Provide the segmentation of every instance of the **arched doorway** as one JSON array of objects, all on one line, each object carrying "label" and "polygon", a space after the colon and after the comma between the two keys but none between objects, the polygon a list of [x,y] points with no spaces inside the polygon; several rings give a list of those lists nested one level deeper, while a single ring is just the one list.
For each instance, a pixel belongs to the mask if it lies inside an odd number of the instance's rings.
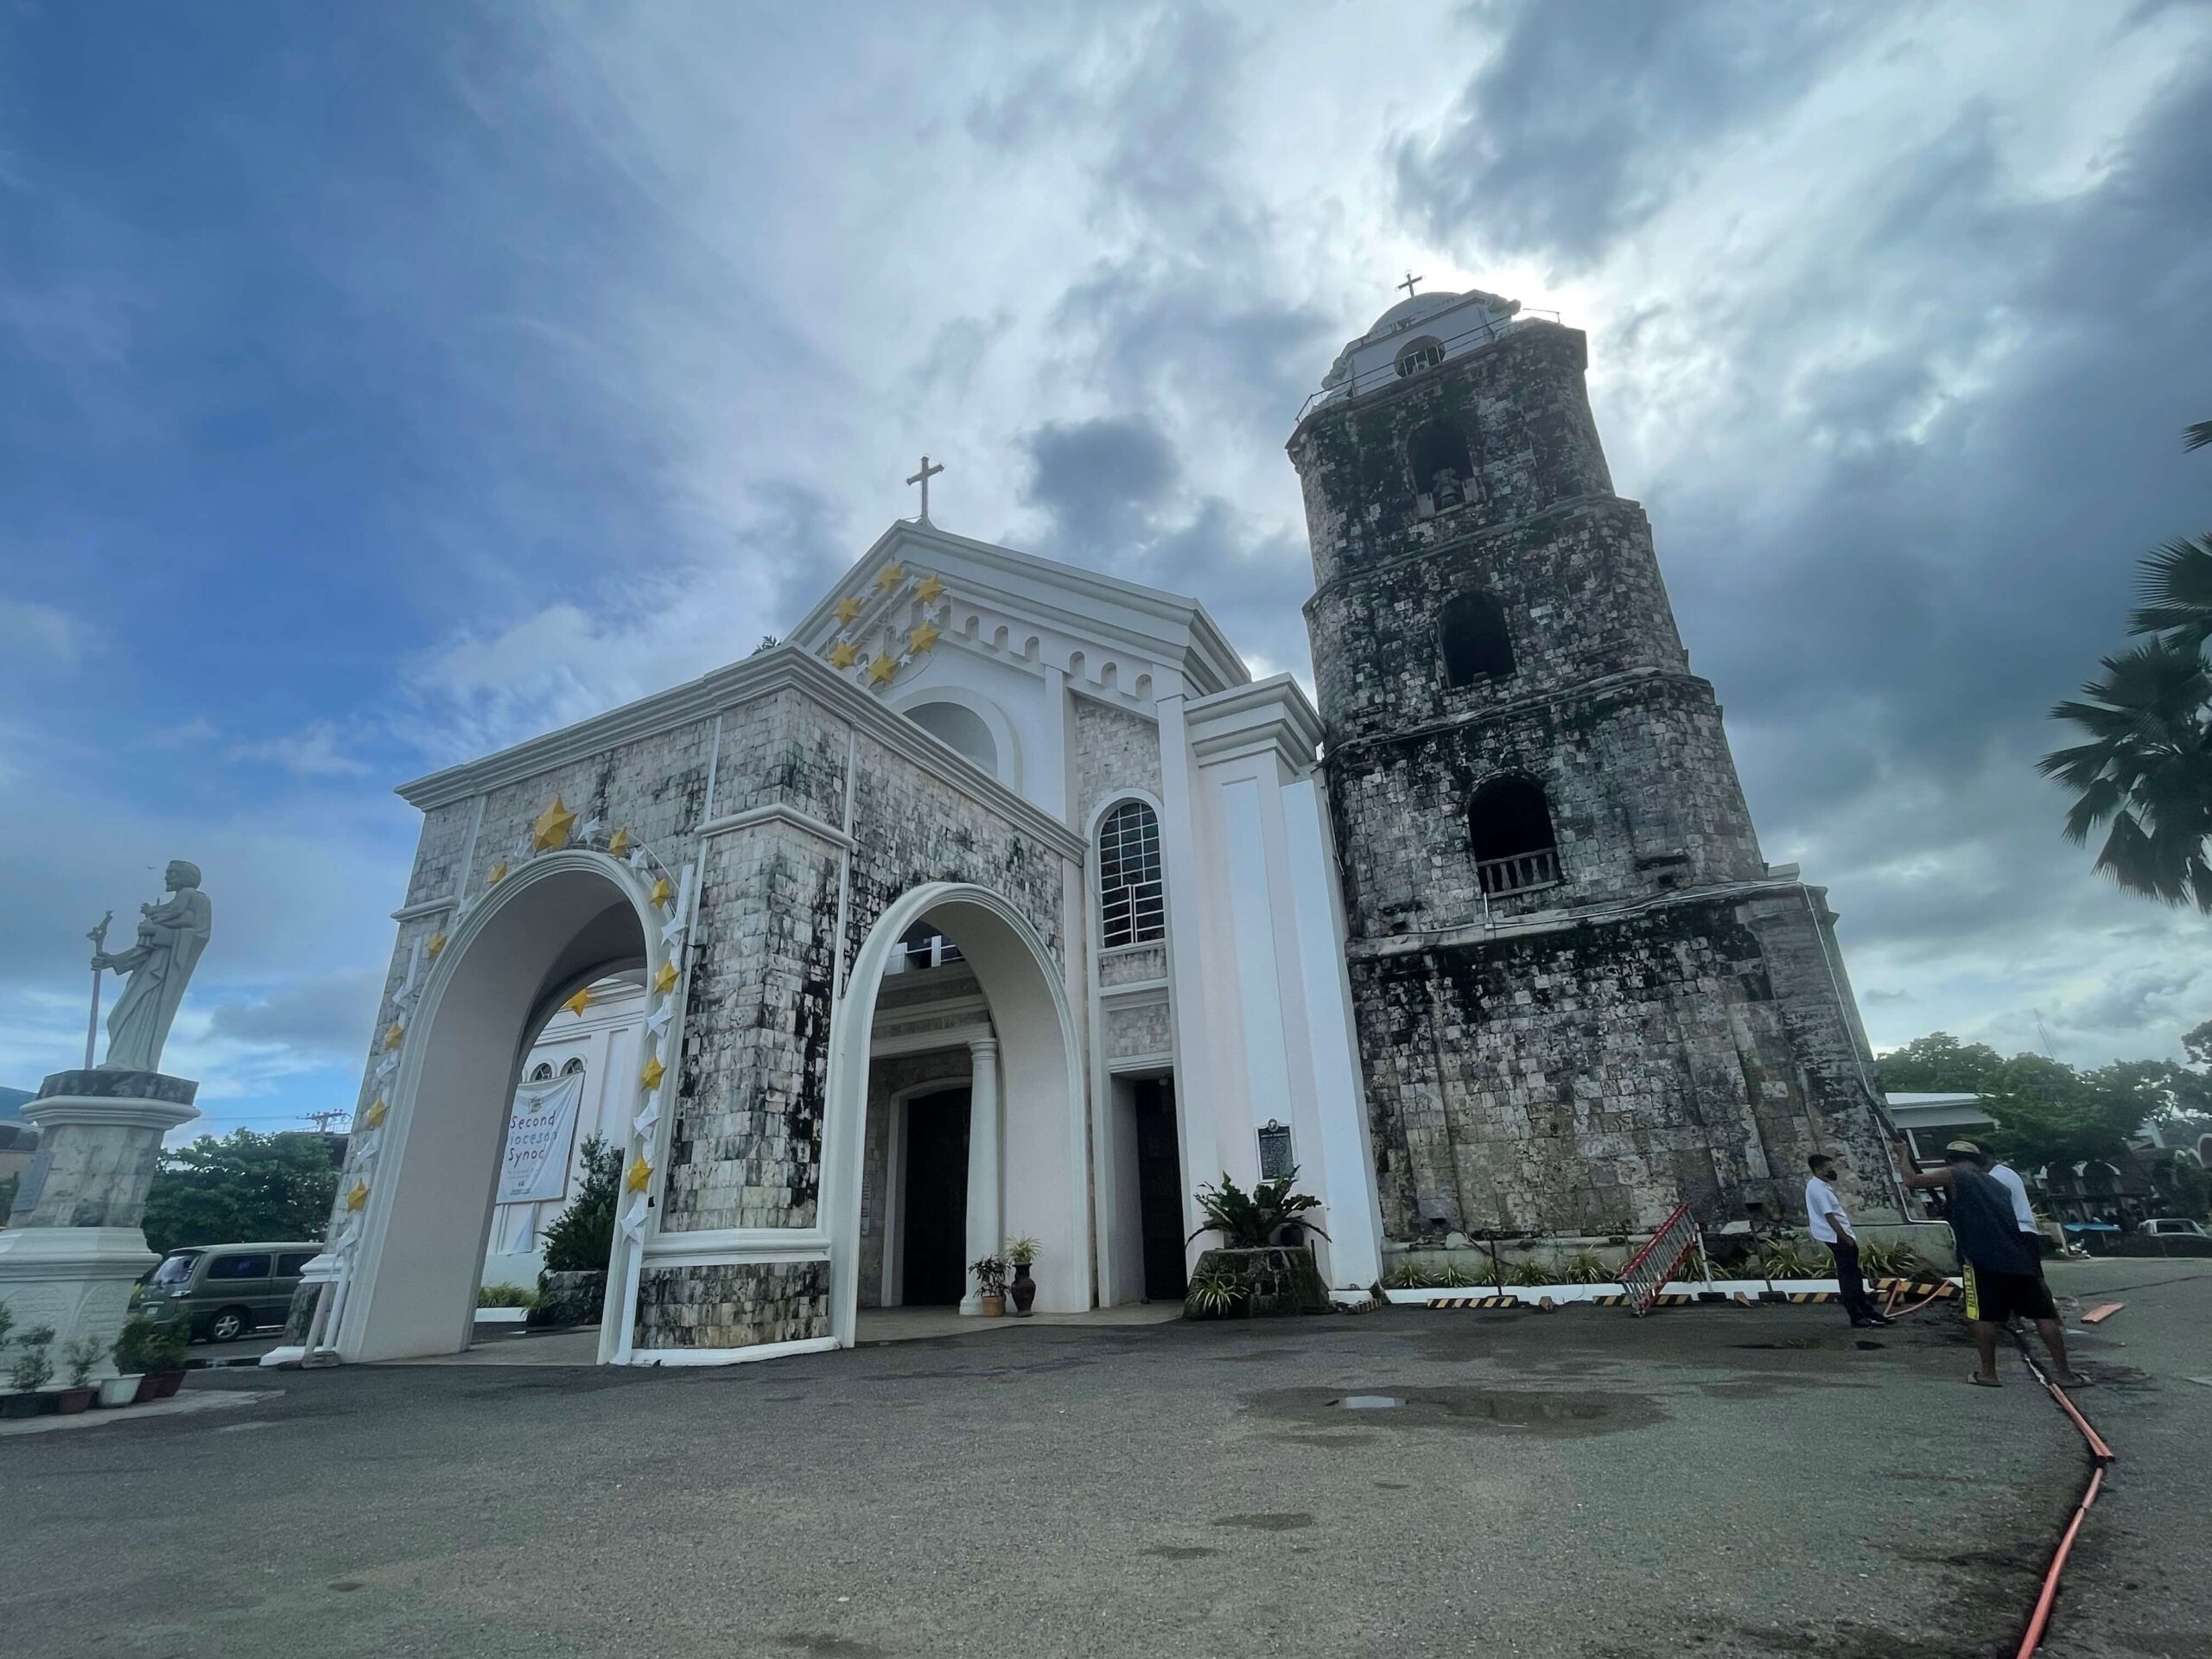
[{"label": "arched doorway", "polygon": [[1077,1031],[1058,969],[1029,922],[1004,898],[981,887],[936,882],[911,890],[886,908],[857,954],[834,1022],[824,1154],[832,1275],[831,1333],[843,1345],[854,1341],[860,1273],[862,1172],[869,1077],[878,996],[890,957],[922,922],[957,945],[988,1007],[989,1036],[977,1040],[968,1090],[970,1116],[963,1208],[968,1220],[963,1259],[969,1261],[1008,1236],[1029,1236],[1039,1242],[1037,1307],[1043,1311],[1081,1311],[1091,1304],[1091,1225],[1087,1135]]},{"label": "arched doorway", "polygon": [[[468,1344],[509,1107],[524,1058],[555,1009],[578,988],[612,974],[655,966],[649,900],[627,867],[604,854],[579,850],[542,854],[505,879],[453,923],[451,936],[429,970],[386,1096],[388,1111],[338,1322],[334,1346],[346,1360],[373,1360],[460,1351]],[[612,1357],[621,1316],[620,1274],[612,1274],[599,1357]]]}]

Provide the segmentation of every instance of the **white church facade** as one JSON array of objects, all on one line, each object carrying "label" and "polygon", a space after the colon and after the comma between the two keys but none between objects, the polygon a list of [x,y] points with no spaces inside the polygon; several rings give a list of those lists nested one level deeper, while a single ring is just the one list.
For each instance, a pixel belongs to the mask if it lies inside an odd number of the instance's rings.
[{"label": "white church facade", "polygon": [[[1451,775],[1446,808],[1407,800],[1450,770],[1391,747],[1522,718],[1517,688],[1552,711],[1584,693],[1544,680],[1558,606],[1476,593],[1500,524],[1560,531],[1563,508],[1530,483],[1572,460],[1567,510],[1633,525],[1580,429],[1558,417],[1580,395],[1580,335],[1476,294],[1397,307],[1352,347],[1391,366],[1367,385],[1339,371],[1293,439],[1315,531],[1317,670],[1329,723],[1287,675],[1257,681],[1197,601],[943,531],[922,516],[894,524],[779,644],[690,683],[404,786],[424,820],[330,1237],[329,1273],[295,1307],[296,1338],[323,1355],[370,1360],[465,1347],[479,1281],[524,1268],[556,1205],[528,1205],[509,1121],[518,1086],[556,1095],[571,1058],[625,1171],[598,1355],[606,1363],[717,1363],[849,1344],[866,1307],[978,1301],[969,1264],[1014,1236],[1036,1240],[1039,1308],[1070,1312],[1179,1294],[1200,1250],[1198,1188],[1290,1167],[1320,1203],[1313,1248],[1334,1294],[1363,1300],[1391,1243],[1496,1217],[1523,1230],[1609,1205],[1648,1226],[1681,1194],[1743,1213],[1812,1139],[1852,1155],[1878,1113],[1849,1068],[1862,1048],[1815,892],[1758,862],[1713,715],[1666,651],[1673,620],[1628,536],[1624,590],[1652,616],[1612,616],[1605,642],[1643,626],[1654,659],[1600,677],[1599,700],[1665,696],[1688,722],[1669,752],[1703,768],[1718,807],[1670,817],[1663,776],[1638,776],[1638,857],[1600,855],[1612,821],[1574,817],[1584,783],[1517,736],[1492,768],[1516,790],[1510,829],[1551,840],[1497,853],[1484,771]],[[1377,463],[1322,430],[1344,412],[1380,417],[1454,375],[1517,373],[1541,396],[1461,404],[1444,474],[1431,419]],[[1547,1020],[1513,974],[1554,1006],[1565,942],[1620,958],[1605,982],[1650,987],[1623,1016],[1657,1057],[1630,1078],[1597,996]],[[1389,527],[1388,512],[1347,510],[1338,486],[1394,489],[1407,475],[1408,542],[1365,572],[1356,525]],[[1471,593],[1519,647],[1460,698],[1459,614]],[[1373,580],[1395,583],[1393,627],[1440,605],[1443,632],[1371,672]],[[1451,696],[1398,734],[1375,710],[1427,673]],[[1457,599],[1408,582],[1435,556],[1467,563]],[[636,1001],[571,1057],[610,983]],[[1732,1029],[1759,1048],[1732,1070],[1703,1050]],[[1742,982],[1729,1011],[1701,955],[1719,949]],[[1491,1075],[1535,1031],[1553,1045]],[[1627,893],[1618,872],[1649,870],[1651,892]]]}]

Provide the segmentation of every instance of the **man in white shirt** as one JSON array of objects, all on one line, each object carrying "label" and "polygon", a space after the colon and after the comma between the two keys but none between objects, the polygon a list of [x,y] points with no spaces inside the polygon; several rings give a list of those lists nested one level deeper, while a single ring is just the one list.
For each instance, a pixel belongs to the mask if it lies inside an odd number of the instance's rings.
[{"label": "man in white shirt", "polygon": [[1834,1262],[1840,1294],[1852,1325],[1861,1328],[1892,1323],[1876,1311],[1865,1287],[1859,1268],[1858,1244],[1842,1202],[1831,1184],[1835,1171],[1833,1160],[1825,1154],[1815,1154],[1809,1159],[1810,1175],[1805,1189],[1808,1230],[1814,1238],[1827,1246]]}]

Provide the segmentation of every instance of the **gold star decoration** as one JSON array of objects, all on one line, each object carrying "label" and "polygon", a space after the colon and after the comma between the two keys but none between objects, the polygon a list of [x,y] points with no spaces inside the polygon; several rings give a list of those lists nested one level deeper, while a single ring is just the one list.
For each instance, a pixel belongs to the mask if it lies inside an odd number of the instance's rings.
[{"label": "gold star decoration", "polygon": [[631,833],[626,826],[618,829],[608,842],[607,850],[610,855],[619,858],[624,856],[629,849],[632,841]]},{"label": "gold star decoration", "polygon": [[574,1014],[581,1016],[592,1003],[594,1000],[588,987],[581,988],[562,1005]]},{"label": "gold star decoration", "polygon": [[632,1193],[644,1193],[650,1185],[652,1167],[641,1155],[632,1163],[626,1176],[626,1186]]},{"label": "gold star decoration", "polygon": [[533,853],[564,848],[577,818],[574,812],[566,808],[562,798],[557,792],[555,799],[533,822],[531,848]]},{"label": "gold star decoration", "polygon": [[869,683],[874,685],[882,685],[889,683],[895,675],[899,664],[896,658],[879,653],[871,661],[868,671]]},{"label": "gold star decoration", "polygon": [[673,960],[664,962],[653,976],[652,986],[655,992],[664,995],[672,993],[677,981],[677,971]]},{"label": "gold star decoration", "polygon": [[925,576],[915,588],[915,596],[925,605],[934,605],[947,591],[939,578],[934,573]]},{"label": "gold star decoration", "polygon": [[387,1050],[397,1050],[404,1041],[405,1027],[402,1022],[395,1020],[385,1033],[383,1046]]},{"label": "gold star decoration", "polygon": [[672,887],[668,878],[664,874],[656,880],[649,895],[650,902],[657,907],[666,906],[672,899]]},{"label": "gold star decoration", "polygon": [[426,945],[426,956],[434,960],[439,956],[448,942],[447,934],[441,931],[433,932]]},{"label": "gold star decoration", "polygon": [[369,1195],[369,1188],[364,1181],[357,1179],[346,1195],[345,1202],[347,1210],[351,1212],[359,1212],[365,1206]]},{"label": "gold star decoration", "polygon": [[899,585],[905,579],[905,569],[903,563],[894,563],[885,567],[875,578],[874,585],[880,592],[888,593]]},{"label": "gold star decoration", "polygon": [[646,1090],[657,1088],[665,1076],[665,1068],[657,1055],[650,1058],[641,1072],[641,1082]]},{"label": "gold star decoration", "polygon": [[380,1096],[372,1101],[361,1116],[361,1127],[365,1130],[373,1130],[380,1127],[385,1120],[388,1109],[386,1101]]},{"label": "gold star decoration", "polygon": [[506,862],[503,860],[495,863],[486,874],[486,887],[495,886],[505,878],[508,868]]},{"label": "gold star decoration", "polygon": [[939,632],[932,623],[925,620],[911,632],[909,637],[909,650],[915,652],[923,652],[931,650],[940,636]]},{"label": "gold star decoration", "polygon": [[833,612],[841,626],[849,626],[860,615],[863,608],[862,601],[856,595],[849,595],[839,601],[833,608]]},{"label": "gold star decoration", "polygon": [[856,664],[859,655],[859,647],[850,641],[841,639],[831,647],[827,658],[833,667],[841,670],[851,669]]}]

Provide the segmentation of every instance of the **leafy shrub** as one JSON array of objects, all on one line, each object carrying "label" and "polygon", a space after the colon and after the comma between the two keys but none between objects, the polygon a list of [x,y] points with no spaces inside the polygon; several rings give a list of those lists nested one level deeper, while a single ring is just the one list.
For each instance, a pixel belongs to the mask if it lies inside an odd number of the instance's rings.
[{"label": "leafy shrub", "polygon": [[969,1271],[976,1276],[981,1296],[1004,1296],[1007,1281],[1007,1264],[998,1256],[986,1255],[969,1264]]},{"label": "leafy shrub", "polygon": [[1908,1245],[1882,1242],[1868,1242],[1860,1246],[1860,1262],[1863,1274],[1870,1277],[1925,1280],[1942,1275]]},{"label": "leafy shrub", "polygon": [[1826,1277],[1832,1267],[1823,1250],[1816,1254],[1815,1247],[1804,1239],[1791,1235],[1768,1240],[1760,1249],[1759,1265],[1761,1276],[1779,1280],[1800,1280]]},{"label": "leafy shrub", "polygon": [[1303,1217],[1320,1205],[1317,1198],[1289,1191],[1298,1172],[1294,1166],[1280,1179],[1258,1182],[1248,1195],[1224,1172],[1219,1186],[1201,1186],[1196,1195],[1205,1222],[1191,1234],[1192,1239],[1207,1231],[1218,1231],[1229,1249],[1259,1249],[1272,1245],[1280,1230],[1294,1222],[1326,1238],[1327,1235]]},{"label": "leafy shrub", "polygon": [[25,1331],[16,1343],[19,1351],[11,1369],[11,1381],[16,1390],[32,1393],[44,1387],[53,1376],[54,1367],[47,1351],[56,1334],[52,1326],[38,1326]]},{"label": "leafy shrub", "polygon": [[1234,1274],[1217,1265],[1200,1271],[1190,1280],[1186,1294],[1186,1309],[1209,1318],[1223,1318],[1235,1311],[1242,1299],[1243,1290]]},{"label": "leafy shrub", "polygon": [[1564,1267],[1564,1281],[1572,1284],[1592,1284],[1611,1282],[1616,1279],[1618,1269],[1591,1251],[1583,1250],[1572,1256]]},{"label": "leafy shrub", "polygon": [[1401,1259],[1389,1268],[1385,1279],[1386,1287],[1402,1289],[1420,1289],[1433,1287],[1437,1281],[1431,1270],[1425,1266]]},{"label": "leafy shrub", "polygon": [[1548,1285],[1556,1282],[1548,1264],[1535,1258],[1525,1258],[1506,1269],[1505,1279],[1508,1285],[1521,1287],[1533,1287]]},{"label": "leafy shrub", "polygon": [[539,1299],[537,1292],[529,1287],[510,1283],[480,1286],[476,1305],[480,1308],[521,1308],[525,1310],[537,1306]]},{"label": "leafy shrub", "polygon": [[70,1387],[76,1388],[86,1387],[102,1355],[102,1346],[98,1338],[87,1334],[73,1338],[63,1351]]},{"label": "leafy shrub", "polygon": [[133,1315],[126,1320],[111,1351],[118,1372],[124,1375],[163,1373],[184,1370],[190,1333],[186,1322],[181,1319],[168,1325],[159,1325],[142,1315]]},{"label": "leafy shrub", "polygon": [[1002,1246],[1003,1259],[1011,1267],[1026,1267],[1034,1264],[1039,1253],[1038,1241],[1031,1237],[1022,1236],[1007,1240]]},{"label": "leafy shrub", "polygon": [[582,1149],[582,1175],[572,1201],[545,1231],[544,1268],[547,1272],[605,1271],[612,1252],[622,1166],[622,1149],[595,1135],[585,1140]]}]

